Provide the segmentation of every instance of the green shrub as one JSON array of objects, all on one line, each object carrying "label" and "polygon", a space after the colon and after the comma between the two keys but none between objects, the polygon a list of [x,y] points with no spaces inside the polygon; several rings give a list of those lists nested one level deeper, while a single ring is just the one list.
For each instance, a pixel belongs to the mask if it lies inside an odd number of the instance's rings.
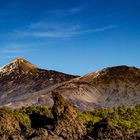
[{"label": "green shrub", "polygon": [[50,108],[46,106],[28,106],[30,107],[25,107],[18,109],[16,109],[13,111],[16,117],[19,121],[21,123],[25,126],[27,127],[31,127],[31,121],[29,117],[31,114],[35,113],[41,115],[43,115],[49,118],[53,118],[53,116]]},{"label": "green shrub", "polygon": [[[135,131],[139,131],[140,129],[140,105],[136,105],[135,107],[131,108],[127,108],[124,106],[109,108],[96,109],[92,111],[82,112],[84,113],[79,113],[79,115],[84,124],[89,124],[89,122],[92,122],[93,124],[96,122],[98,122],[104,118],[109,118],[112,125],[119,127],[125,130],[133,132]],[[40,115],[41,115],[45,116],[49,118],[53,118],[52,112],[50,107],[45,106],[31,106],[27,107],[24,107],[20,109],[16,109],[13,111],[18,120],[25,126],[28,127],[32,126],[31,125],[31,121],[29,117],[31,114],[36,113]]]},{"label": "green shrub", "polygon": [[140,105],[136,105],[135,107],[131,108],[127,108],[124,106],[109,108],[100,109],[96,109],[92,111],[84,112],[80,114],[80,117],[84,124],[89,124],[87,123],[92,122],[94,123],[99,121],[104,118],[109,118],[111,122],[112,125],[113,123],[113,125],[121,128],[125,130],[133,132],[136,131],[140,130]]},{"label": "green shrub", "polygon": [[31,121],[28,115],[20,110],[16,110],[18,109],[14,110],[14,113],[19,122],[21,123],[26,127],[31,127]]},{"label": "green shrub", "polygon": [[25,107],[21,109],[22,111],[23,112],[27,114],[28,116],[33,113],[38,113],[36,114],[44,115],[49,118],[53,118],[52,111],[51,113],[51,108],[50,108],[47,106],[28,106],[30,107]]}]

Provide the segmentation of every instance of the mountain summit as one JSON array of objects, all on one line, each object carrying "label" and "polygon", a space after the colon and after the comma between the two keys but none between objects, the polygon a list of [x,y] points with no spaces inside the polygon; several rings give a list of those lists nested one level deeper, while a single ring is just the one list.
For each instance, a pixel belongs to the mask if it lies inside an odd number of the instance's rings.
[{"label": "mountain summit", "polygon": [[29,71],[39,69],[34,65],[32,64],[23,58],[18,58],[16,59],[12,62],[12,63],[16,65],[18,65],[16,66],[20,69],[18,70]]},{"label": "mountain summit", "polygon": [[1,76],[8,75],[14,72],[14,73],[18,74],[22,74],[27,73],[32,71],[36,71],[38,68],[23,58],[18,58],[14,60],[0,69],[0,74]]}]

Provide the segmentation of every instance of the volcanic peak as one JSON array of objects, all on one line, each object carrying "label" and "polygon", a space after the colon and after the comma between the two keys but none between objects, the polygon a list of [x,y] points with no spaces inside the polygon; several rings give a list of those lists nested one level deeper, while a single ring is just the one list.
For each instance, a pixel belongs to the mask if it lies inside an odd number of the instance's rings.
[{"label": "volcanic peak", "polygon": [[30,71],[36,71],[38,68],[23,58],[17,58],[11,62],[10,63],[6,65],[1,68],[0,67],[0,72],[1,76],[4,75],[8,75],[13,72],[16,73],[20,74],[21,73],[28,73]]}]

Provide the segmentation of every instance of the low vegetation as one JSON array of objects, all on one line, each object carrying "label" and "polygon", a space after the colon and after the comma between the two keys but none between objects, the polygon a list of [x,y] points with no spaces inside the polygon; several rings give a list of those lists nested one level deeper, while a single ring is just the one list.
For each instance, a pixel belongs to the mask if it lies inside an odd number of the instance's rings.
[{"label": "low vegetation", "polygon": [[[136,105],[135,107],[131,108],[126,108],[125,106],[109,108],[100,109],[96,109],[92,111],[82,112],[84,113],[79,113],[79,115],[81,119],[85,125],[92,124],[96,124],[94,123],[98,122],[104,118],[108,118],[113,126],[115,126],[127,131],[134,132],[140,130],[140,105]],[[41,116],[45,116],[48,118],[52,118],[53,120],[53,116],[50,108],[46,106],[32,106],[28,107],[25,107],[20,109],[16,109],[12,111],[18,120],[19,121],[25,126],[27,127],[31,127],[31,122],[30,115],[34,113],[35,113]]]},{"label": "low vegetation", "polygon": [[17,109],[13,110],[13,112],[18,120],[25,126],[27,127],[31,127],[31,121],[30,116],[33,114],[37,114],[39,116],[46,116],[48,118],[53,118],[52,111],[51,113],[51,108],[50,108],[46,106],[30,106],[28,107],[24,107],[20,109]]},{"label": "low vegetation", "polygon": [[86,125],[90,123],[95,124],[93,123],[98,122],[104,118],[108,118],[113,126],[115,126],[123,129],[124,130],[128,131],[133,132],[140,130],[140,105],[136,105],[135,107],[131,108],[126,108],[125,106],[109,108],[99,109],[95,109],[97,110],[81,113],[80,112],[80,117],[84,123]]}]

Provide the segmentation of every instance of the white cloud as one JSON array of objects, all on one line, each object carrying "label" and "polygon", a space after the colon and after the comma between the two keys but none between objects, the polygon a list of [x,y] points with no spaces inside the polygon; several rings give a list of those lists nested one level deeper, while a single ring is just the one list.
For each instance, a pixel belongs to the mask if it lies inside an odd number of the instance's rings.
[{"label": "white cloud", "polygon": [[92,32],[90,33],[95,32],[100,32],[112,29],[118,27],[118,25],[116,24],[111,25],[102,27],[89,30],[82,31],[81,33],[87,33],[90,32],[88,33]]},{"label": "white cloud", "polygon": [[82,35],[86,34],[91,33],[101,32],[113,29],[113,28],[117,28],[119,26],[116,24],[107,26],[96,28],[89,29],[85,29],[79,25],[66,25],[64,26],[60,25],[52,26],[52,24],[49,28],[49,26],[44,27],[45,24],[44,23],[41,27],[41,24],[39,24],[41,31],[40,31],[37,26],[37,30],[20,31],[15,32],[19,35],[28,36],[28,37],[32,37],[47,38],[47,37],[52,38],[68,38]]},{"label": "white cloud", "polygon": [[[62,9],[50,11],[47,19],[43,19],[38,22],[29,24],[29,25],[26,29],[22,30],[17,30],[15,31],[13,36],[20,37],[26,37],[49,38],[69,38],[86,34],[100,32],[106,31],[118,27],[118,25],[116,24],[112,24],[104,26],[99,27],[99,26],[94,27],[94,25],[89,23],[91,22],[89,20],[88,24],[84,24],[84,22],[75,19],[71,21],[64,20],[70,18],[67,16],[71,16],[76,14],[82,12],[84,7],[80,6],[81,7],[76,7],[69,9]],[[95,20],[94,22],[96,23],[97,21]],[[62,19],[59,17],[63,17]],[[97,22],[96,26],[98,24]],[[68,17],[65,17],[66,16]]]}]

